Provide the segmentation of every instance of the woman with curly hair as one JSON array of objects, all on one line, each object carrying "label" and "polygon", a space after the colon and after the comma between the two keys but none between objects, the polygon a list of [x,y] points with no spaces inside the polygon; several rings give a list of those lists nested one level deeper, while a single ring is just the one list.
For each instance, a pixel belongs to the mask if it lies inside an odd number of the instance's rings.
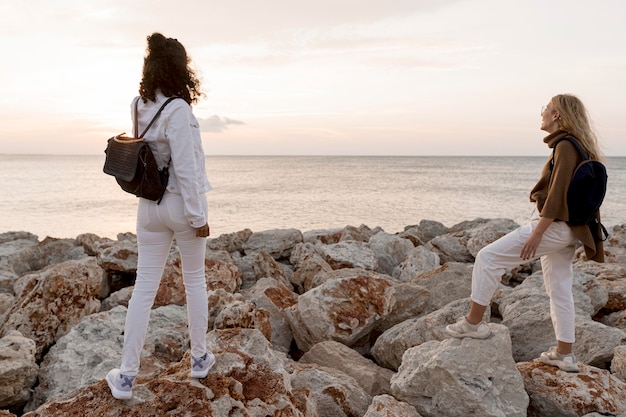
[{"label": "woman with curly hair", "polygon": [[591,159],[601,160],[599,148],[584,105],[575,95],[564,94],[553,97],[542,110],[541,129],[550,134],[543,139],[549,148],[554,149],[554,159],[550,158],[544,166],[539,180],[530,193],[530,200],[537,205],[529,224],[521,227],[483,248],[477,255],[473,270],[470,312],[465,317],[461,317],[457,323],[447,326],[446,330],[449,335],[458,338],[469,337],[483,339],[491,335],[490,327],[481,320],[506,269],[540,257],[545,288],[550,300],[550,311],[557,344],[541,354],[539,359],[543,362],[569,372],[579,371],[572,349],[575,341],[575,310],[572,290],[573,280],[573,262],[576,244],[580,241],[584,246],[587,258],[600,262],[604,260],[602,241],[597,238],[601,235],[598,212],[595,226],[569,224],[567,193],[574,170],[583,159],[572,142],[564,139],[567,135],[579,143]]},{"label": "woman with curly hair", "polygon": [[161,168],[168,166],[170,174],[166,191],[160,203],[142,198],[139,199],[137,217],[138,260],[136,281],[128,307],[124,333],[124,343],[121,366],[108,372],[106,379],[113,396],[118,399],[130,399],[135,378],[139,372],[141,352],[143,348],[150,313],[174,238],[181,255],[183,281],[185,286],[191,349],[191,377],[204,378],[215,361],[213,354],[206,349],[206,334],[208,323],[208,310],[205,275],[206,238],[210,232],[208,222],[206,192],[211,189],[205,170],[205,159],[198,122],[192,112],[191,104],[203,95],[194,72],[189,66],[190,60],[183,45],[175,39],[155,33],[147,37],[147,53],[144,59],[143,72],[139,93],[130,106],[139,131],[144,129],[161,106],[170,98],[181,98],[170,101],[144,137]]}]

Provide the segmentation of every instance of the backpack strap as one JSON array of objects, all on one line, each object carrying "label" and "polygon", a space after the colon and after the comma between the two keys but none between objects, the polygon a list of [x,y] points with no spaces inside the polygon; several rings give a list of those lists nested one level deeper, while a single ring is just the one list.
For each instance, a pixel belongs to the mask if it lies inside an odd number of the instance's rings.
[{"label": "backpack strap", "polygon": [[589,160],[590,158],[586,151],[583,148],[578,141],[573,137],[568,135],[556,142],[553,148],[552,158],[550,162],[551,171],[554,165],[554,162],[556,147],[561,141],[566,140],[567,140],[573,144],[582,158],[584,159],[582,160]]},{"label": "backpack strap", "polygon": [[139,96],[135,101],[134,123],[135,129],[135,138],[143,138],[143,137],[151,127],[163,110],[169,103],[175,99],[180,98],[182,99],[182,97],[176,97],[172,97],[168,98],[160,108],[144,130],[143,131],[140,136],[137,136],[138,129],[137,118],[138,110],[138,106]]}]

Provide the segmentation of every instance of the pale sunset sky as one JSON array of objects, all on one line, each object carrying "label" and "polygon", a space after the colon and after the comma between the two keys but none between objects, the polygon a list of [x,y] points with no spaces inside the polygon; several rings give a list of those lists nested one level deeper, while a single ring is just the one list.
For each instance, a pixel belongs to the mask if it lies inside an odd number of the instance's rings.
[{"label": "pale sunset sky", "polygon": [[548,155],[540,125],[540,108],[556,93],[574,93],[587,105],[606,156],[626,156],[626,1],[622,0],[306,0],[169,0],[0,0],[0,154],[47,154],[102,155],[108,136],[130,130],[130,102],[137,93],[148,34],[159,32],[183,42],[201,78],[207,97],[193,108],[201,126],[206,155]]}]

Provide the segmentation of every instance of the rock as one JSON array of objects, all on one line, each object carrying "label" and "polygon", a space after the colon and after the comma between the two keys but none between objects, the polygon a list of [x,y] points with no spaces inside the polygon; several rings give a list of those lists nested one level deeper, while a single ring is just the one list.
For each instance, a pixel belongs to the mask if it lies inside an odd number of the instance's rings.
[{"label": "rock", "polygon": [[110,310],[119,305],[122,306],[127,307],[133,291],[134,287],[133,286],[129,287],[125,287],[118,291],[114,292],[108,297],[102,301],[100,309],[101,312]]},{"label": "rock", "polygon": [[34,340],[37,347],[36,354],[37,360],[41,360],[43,354],[62,336],[66,333],[85,316],[95,313],[100,310],[100,302],[98,298],[102,284],[103,271],[97,264],[95,258],[90,257],[74,261],[68,261],[53,265],[38,273],[32,274],[24,277],[24,286],[10,310],[5,315],[6,320],[0,329],[0,334],[5,335],[11,330],[17,330],[25,336]]},{"label": "rock", "polygon": [[426,244],[425,248],[439,255],[441,263],[455,262],[466,263],[470,263],[474,262],[474,258],[467,248],[462,238],[448,234],[443,236],[437,236]]},{"label": "rock", "polygon": [[248,255],[254,252],[258,252],[262,250],[268,253],[276,259],[288,257],[291,251],[296,244],[303,242],[302,233],[296,229],[275,229],[266,231],[253,233],[242,245],[244,252]]},{"label": "rock", "polygon": [[267,340],[271,341],[272,332],[269,313],[266,309],[258,308],[253,302],[240,301],[236,301],[223,308],[215,319],[214,326],[215,329],[230,329],[234,328],[249,329],[256,329],[265,336]]},{"label": "rock", "polygon": [[[540,353],[556,344],[552,321],[550,315],[549,298],[545,292],[542,274],[538,273],[530,276],[520,285],[503,296],[499,305],[499,309],[503,318],[502,323],[508,327],[511,332],[513,347],[513,355],[516,361],[526,361],[539,357]],[[577,341],[574,345],[574,351],[579,361],[604,367],[607,360],[609,360],[615,346],[621,344],[620,340],[624,337],[618,329],[613,329],[591,320],[591,316],[595,310],[591,298],[584,291],[590,285],[581,285],[579,280],[588,283],[589,276],[582,273],[576,272],[574,278],[575,282],[573,289],[576,311],[576,337]],[[603,344],[598,344],[596,340],[603,340]]]},{"label": "rock", "polygon": [[0,319],[2,318],[3,314],[9,310],[15,301],[15,297],[11,294],[7,293],[0,293]]},{"label": "rock", "polygon": [[382,333],[397,324],[411,318],[417,317],[429,311],[432,295],[425,287],[412,283],[400,283],[394,282],[394,288],[395,292],[394,301],[391,311],[380,319],[374,328],[375,332]]},{"label": "rock", "polygon": [[257,417],[274,416],[317,417],[310,389],[292,387],[287,358],[272,351],[269,344],[258,331],[243,329],[212,331],[207,336],[208,347],[216,354],[216,364],[205,379],[189,378],[190,356],[187,352],[179,362],[174,362],[166,369],[148,377],[139,376],[133,388],[133,400],[120,401],[113,398],[105,381],[100,381],[63,398],[51,400],[33,412],[27,413],[23,417],[79,416],[86,417],[110,417],[126,415],[147,416],[177,415],[182,416],[244,416]]},{"label": "rock", "polygon": [[132,239],[128,238],[123,240],[111,241],[108,244],[99,246],[97,255],[98,263],[105,271],[120,272],[136,272],[137,266],[137,246],[136,239]]},{"label": "rock", "polygon": [[428,242],[438,236],[441,236],[449,233],[449,229],[442,224],[442,223],[430,220],[421,220],[418,226],[407,226],[399,236],[407,238],[415,243],[423,244]]},{"label": "rock", "polygon": [[236,233],[223,234],[216,238],[207,238],[207,249],[214,251],[225,251],[229,253],[235,253],[233,252],[243,253],[244,251],[243,246],[253,233],[250,229],[245,229]]},{"label": "rock", "polygon": [[27,403],[31,395],[31,387],[35,384],[39,367],[35,360],[36,345],[34,341],[24,337],[16,330],[11,330],[4,337],[0,339],[0,407],[5,408],[18,408]]},{"label": "rock", "polygon": [[216,290],[221,288],[229,292],[233,293],[239,290],[242,284],[242,273],[237,264],[227,252],[207,252],[205,263],[205,276],[207,284],[207,290]]},{"label": "rock", "polygon": [[448,304],[453,301],[469,297],[471,293],[472,269],[472,265],[454,262],[451,262],[418,275],[410,281],[427,289],[431,293],[429,311],[434,311]]},{"label": "rock", "polygon": [[399,401],[390,395],[379,395],[374,397],[366,413],[363,417],[421,417],[415,408],[407,403]]},{"label": "rock", "polygon": [[[52,399],[61,397],[79,388],[85,387],[103,379],[110,369],[120,367],[123,344],[124,326],[127,312],[126,308],[119,306],[111,310],[86,317],[66,335],[60,338],[56,344],[52,346],[41,364],[39,375],[39,383],[35,389],[34,397],[27,407],[26,411],[34,410],[42,404]],[[144,347],[141,357],[140,376],[155,376],[172,362],[179,362],[188,349],[189,341],[188,337],[186,308],[178,306],[166,306],[152,310]]]},{"label": "rock", "polygon": [[492,219],[467,230],[468,237],[466,246],[472,256],[476,257],[478,253],[482,248],[504,236],[519,227],[517,223],[508,219]]},{"label": "rock", "polygon": [[528,410],[528,416],[576,417],[595,412],[605,415],[614,415],[626,411],[626,384],[606,371],[589,366],[579,364],[581,373],[568,373],[534,360],[534,361],[518,363],[517,367],[523,378],[525,389],[530,398],[530,404]]},{"label": "rock", "polygon": [[274,259],[270,254],[261,250],[253,255],[252,262],[252,268],[255,274],[256,281],[263,278],[268,277],[277,281],[287,288],[291,291],[293,288],[288,275],[284,269]]},{"label": "rock", "polygon": [[357,241],[343,241],[338,243],[326,245],[321,248],[324,260],[334,269],[349,268],[360,268],[375,271],[378,267],[377,259],[374,253],[371,249],[368,244]]},{"label": "rock", "polygon": [[369,246],[376,258],[377,271],[383,274],[391,275],[396,267],[405,260],[408,254],[414,247],[412,243],[407,239],[381,232],[372,236],[369,241]]},{"label": "rock", "polygon": [[[471,302],[470,298],[452,302],[446,306],[425,316],[406,320],[390,328],[379,336],[370,352],[379,365],[395,370],[399,368],[403,355],[407,349],[433,340],[440,341],[449,338],[445,331],[445,326],[456,322],[460,318],[468,313]],[[490,314],[488,309],[485,313],[484,320],[488,323]]]},{"label": "rock", "polygon": [[299,266],[294,272],[292,276],[291,281],[294,287],[299,294],[302,294],[320,284],[317,279],[318,275],[328,276],[333,270],[331,266],[317,253],[313,253],[313,254],[306,256]]},{"label": "rock", "polygon": [[624,331],[626,331],[626,310],[610,314],[601,318],[600,322],[608,326],[615,327]]},{"label": "rock", "polygon": [[318,417],[348,417],[364,415],[372,398],[358,383],[355,379],[333,368],[310,364],[296,367],[291,377],[291,381],[293,388],[301,389],[310,391],[316,402]]},{"label": "rock", "polygon": [[614,354],[610,369],[611,373],[618,378],[625,382],[626,382],[626,345],[621,345],[616,347],[615,346]]},{"label": "rock", "polygon": [[338,342],[332,341],[324,341],[315,345],[307,352],[302,356],[299,362],[306,364],[316,364],[336,369],[354,378],[359,384],[369,395],[374,396],[382,394],[388,394],[390,391],[389,383],[394,371],[380,367],[370,360],[364,357],[354,350]]},{"label": "rock", "polygon": [[289,290],[287,287],[280,282],[272,278],[262,278],[250,289],[245,292],[245,297],[255,305],[268,311],[269,313],[269,321],[271,325],[271,334],[269,338],[274,349],[285,352],[289,351],[293,340],[293,336],[286,315],[285,310],[297,303],[298,295]]},{"label": "rock", "polygon": [[431,341],[409,349],[405,352],[398,373],[392,377],[391,387],[394,397],[410,404],[423,416],[466,416],[470,415],[485,416],[525,416],[529,401],[528,396],[524,390],[524,382],[516,368],[511,353],[511,347],[508,329],[504,325],[490,324],[494,335],[484,340],[468,339],[447,339],[441,342]]},{"label": "rock", "polygon": [[209,313],[208,318],[208,329],[210,330],[214,329],[216,320],[222,311],[230,305],[235,303],[244,302],[245,300],[242,294],[238,293],[233,294],[228,292],[223,289],[218,289],[216,290],[211,290],[207,292]]},{"label": "rock", "polygon": [[402,281],[410,281],[420,273],[431,270],[440,266],[440,259],[438,254],[429,250],[422,246],[418,246],[410,250],[404,261],[394,268],[391,275],[396,278]]},{"label": "rock", "polygon": [[369,276],[361,274],[349,277],[330,280],[319,286],[299,296],[297,303],[285,310],[291,328],[298,346],[302,351],[307,351],[316,343],[327,340],[336,340],[348,346],[353,346],[370,332],[382,318],[391,312],[393,308],[395,293],[391,279],[383,276]]}]

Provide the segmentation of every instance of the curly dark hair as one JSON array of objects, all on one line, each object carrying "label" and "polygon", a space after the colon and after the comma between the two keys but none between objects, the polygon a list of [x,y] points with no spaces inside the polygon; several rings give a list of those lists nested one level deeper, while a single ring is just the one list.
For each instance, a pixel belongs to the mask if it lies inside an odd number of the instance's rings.
[{"label": "curly dark hair", "polygon": [[177,39],[167,38],[158,32],[147,37],[147,46],[143,69],[142,79],[139,86],[139,93],[144,102],[148,100],[156,101],[156,91],[160,90],[165,96],[170,97],[174,96],[181,97],[189,104],[196,103],[204,94],[200,89],[200,82],[195,73],[189,66],[191,61],[184,47]]}]

